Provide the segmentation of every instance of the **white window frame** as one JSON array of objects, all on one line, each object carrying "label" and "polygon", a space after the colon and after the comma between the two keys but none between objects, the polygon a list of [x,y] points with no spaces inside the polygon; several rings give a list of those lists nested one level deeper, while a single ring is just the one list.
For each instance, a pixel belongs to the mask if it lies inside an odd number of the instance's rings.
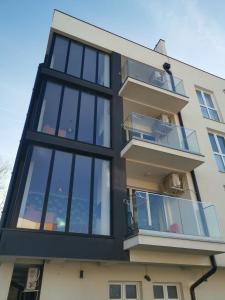
[{"label": "white window frame", "polygon": [[[208,134],[212,134],[214,137],[217,148],[219,151],[217,152],[213,150],[211,143],[211,140],[210,143],[211,147],[215,157],[215,155],[216,155],[220,156],[223,162],[225,168],[225,155],[221,150],[221,148],[218,140],[218,136],[224,139],[225,142],[225,137],[222,135],[214,133],[209,131]],[[218,165],[217,162],[216,157],[215,160],[219,171],[225,173],[225,171],[220,170]]]},{"label": "white window frame", "polygon": [[[110,281],[108,284],[108,299],[111,300],[113,299],[111,298],[110,297],[110,285],[120,285],[121,287],[121,298],[115,299],[116,300],[141,300],[140,293],[140,286],[139,282],[118,282]],[[136,286],[136,288],[137,298],[126,298],[126,286],[128,285],[132,285]]]},{"label": "white window frame", "polygon": [[[155,285],[162,286],[163,288],[164,298],[154,298],[152,299],[156,300],[182,300],[181,289],[181,287],[179,283],[166,283],[158,282],[154,282],[153,284],[153,288]],[[168,294],[167,289],[168,286],[175,286],[177,290],[177,292],[178,298],[168,298]],[[154,289],[153,291],[153,297],[154,297]]]},{"label": "white window frame", "polygon": [[[203,107],[206,109],[209,117],[208,118],[203,115],[202,110],[201,112],[204,118],[206,118],[214,121],[221,122],[221,116],[219,112],[216,103],[215,105],[215,100],[213,94],[209,92],[200,89],[196,89],[196,93],[199,105],[200,105],[200,108]],[[213,108],[207,105],[207,102],[205,98],[205,94],[209,95],[211,99],[213,106]],[[218,117],[218,120],[216,120],[213,118],[211,118],[210,110],[212,110],[216,112]],[[199,99],[198,98],[197,92],[200,92],[204,103],[204,105],[200,103]]]}]

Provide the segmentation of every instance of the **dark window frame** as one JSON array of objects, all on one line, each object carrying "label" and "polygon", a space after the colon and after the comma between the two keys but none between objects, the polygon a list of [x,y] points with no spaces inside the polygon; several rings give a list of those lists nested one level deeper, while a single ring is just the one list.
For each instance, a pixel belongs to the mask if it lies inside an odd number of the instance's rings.
[{"label": "dark window frame", "polygon": [[[43,80],[42,84],[42,88],[36,111],[38,112],[34,116],[35,121],[32,123],[31,130],[32,128],[37,132],[44,135],[49,136],[49,134],[38,130],[39,120],[42,107],[46,90],[47,84],[48,82],[57,84],[62,87],[60,98],[55,131],[55,134],[51,135],[58,138],[78,142],[85,144],[92,145],[99,147],[102,147],[106,149],[112,149],[112,99],[108,96],[97,93],[91,90],[84,89],[78,86],[73,86],[47,78],[47,79]],[[64,96],[64,92],[66,88],[77,90],[78,94],[78,100],[76,122],[75,128],[74,139],[72,139],[65,137],[59,136],[59,130],[60,122],[62,111]],[[93,137],[93,143],[82,141],[78,139],[79,124],[82,93],[90,94],[90,95],[94,96],[94,116]],[[110,136],[109,141],[109,146],[100,145],[96,143],[97,117],[97,110],[98,98],[102,98],[109,103],[109,133]]]},{"label": "dark window frame", "polygon": [[[64,73],[73,77],[78,78],[85,81],[90,82],[103,87],[107,88],[111,88],[112,82],[111,84],[112,76],[112,68],[111,57],[110,53],[105,52],[99,49],[89,45],[80,42],[80,41],[66,37],[55,32],[53,32],[53,35],[51,43],[49,55],[47,61],[47,66],[51,69],[61,73]],[[64,71],[60,71],[50,67],[51,62],[53,53],[54,52],[55,42],[57,37],[61,37],[67,39],[68,41],[67,53],[66,55]],[[82,47],[83,49],[82,53],[82,57],[81,68],[80,77],[75,76],[69,73],[67,73],[68,67],[69,57],[71,45],[72,42],[76,43]],[[84,79],[83,76],[84,61],[85,53],[85,48],[89,48],[95,51],[96,51],[96,67],[95,82]],[[98,73],[99,65],[98,67],[99,57],[99,53],[103,54],[104,55],[108,55],[109,59],[109,85],[103,85],[98,83]]]},{"label": "dark window frame", "polygon": [[[102,156],[98,156],[93,153],[92,155],[84,153],[75,152],[67,150],[66,151],[61,149],[49,147],[43,145],[35,144],[29,144],[26,155],[24,167],[21,173],[21,179],[18,190],[16,203],[18,204],[13,217],[12,228],[15,228],[17,230],[25,230],[35,232],[42,232],[47,233],[75,235],[87,237],[98,237],[113,238],[113,216],[112,201],[113,197],[112,182],[112,160],[107,157]],[[40,229],[36,229],[24,228],[17,227],[17,223],[20,212],[24,190],[25,190],[27,175],[29,171],[30,163],[32,158],[33,150],[36,146],[41,148],[48,149],[52,151],[47,179],[47,182],[45,192],[44,202],[42,210],[42,214],[40,224]],[[54,165],[55,155],[55,151],[60,151],[72,154],[71,169],[70,173],[69,186],[68,198],[66,212],[66,223],[64,231],[58,231],[48,230],[44,229],[45,222],[48,204],[49,193],[50,191],[52,174]],[[92,173],[90,184],[90,205],[89,210],[88,229],[88,233],[78,233],[69,231],[70,217],[72,198],[73,186],[76,163],[76,156],[79,155],[85,156],[91,158],[91,175]],[[109,231],[110,231],[108,235],[92,234],[93,218],[94,182],[94,171],[95,159],[100,159],[105,160],[109,162],[110,184],[109,196],[110,200],[109,207]]]}]

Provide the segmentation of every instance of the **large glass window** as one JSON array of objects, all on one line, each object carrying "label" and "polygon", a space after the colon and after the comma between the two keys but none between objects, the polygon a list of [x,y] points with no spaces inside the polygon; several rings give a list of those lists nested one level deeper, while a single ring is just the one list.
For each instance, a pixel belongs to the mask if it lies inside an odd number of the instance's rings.
[{"label": "large glass window", "polygon": [[77,155],[75,163],[75,170],[73,186],[72,200],[70,220],[70,227],[69,229],[71,232],[88,233],[89,229],[89,220],[90,202],[91,176],[92,158],[84,156]]},{"label": "large glass window", "polygon": [[108,99],[104,98],[72,88],[62,86],[51,82],[47,82],[40,115],[38,127],[38,131],[48,134],[57,135],[61,137],[106,147],[110,147],[110,102]]},{"label": "large glass window", "polygon": [[52,231],[56,231],[89,234],[110,235],[110,163],[109,161],[87,156],[73,154],[65,152],[52,150],[35,146],[32,153],[29,167],[27,173],[23,175],[26,179],[20,212],[17,224],[18,228],[41,229]]},{"label": "large glass window", "polygon": [[83,52],[83,47],[80,45],[74,42],[71,42],[69,56],[67,72],[69,74],[77,77],[81,77],[82,60]]},{"label": "large glass window", "polygon": [[66,58],[68,49],[68,45],[69,43],[68,39],[60,36],[57,36],[55,39],[53,52],[52,55],[50,67],[56,70],[64,72],[65,70]]},{"label": "large glass window", "polygon": [[44,148],[35,147],[33,151],[28,172],[24,191],[22,201],[20,212],[17,224],[17,227],[22,228],[39,229],[41,220],[43,206],[44,202],[47,183],[50,162],[52,151]]},{"label": "large glass window", "polygon": [[57,151],[55,153],[53,169],[51,178],[50,189],[48,197],[48,203],[46,215],[44,228],[45,230],[60,231],[65,231],[67,206],[68,202],[69,187],[71,171],[72,156],[73,155],[65,152]]},{"label": "large glass window", "polygon": [[79,95],[79,91],[71,88],[65,87],[63,97],[63,101],[60,119],[59,127],[58,136],[67,138],[71,139],[75,139],[75,134],[77,118],[78,102]]},{"label": "large glass window", "polygon": [[96,51],[90,48],[86,47],[85,50],[84,58],[83,75],[83,79],[93,82],[97,81],[96,80],[96,67],[97,55]]},{"label": "large glass window", "polygon": [[202,113],[203,117],[217,121],[220,121],[220,119],[217,111],[213,102],[212,95],[203,91],[200,90],[196,90],[197,95],[200,106]]},{"label": "large glass window", "polygon": [[[59,71],[65,72],[69,74],[80,78],[92,82],[108,87],[110,86],[110,57],[109,55],[98,50],[90,47],[57,35],[55,39],[51,60],[50,67]],[[68,58],[68,64],[67,61],[67,56]]]},{"label": "large glass window", "polygon": [[38,129],[38,130],[51,135],[55,135],[56,131],[59,107],[61,94],[62,92],[62,86],[51,82],[47,82],[43,99],[43,102],[39,120]]},{"label": "large glass window", "polygon": [[[95,159],[94,185],[93,204],[93,222],[92,229],[93,233],[103,235],[109,235],[110,231],[110,225],[108,216],[110,215],[110,166],[109,161],[99,159]],[[104,199],[104,201],[101,200]]]},{"label": "large glass window", "polygon": [[103,98],[99,97],[98,96],[97,103],[97,114],[96,123],[97,121],[96,128],[96,144],[99,145],[107,147],[110,147],[110,102]]},{"label": "large glass window", "polygon": [[225,140],[223,136],[221,136],[211,133],[209,133],[209,137],[212,149],[214,153],[215,158],[219,171],[224,172],[225,172]]},{"label": "large glass window", "polygon": [[82,93],[81,96],[80,113],[79,118],[78,139],[80,141],[89,143],[93,143],[94,135],[94,118],[95,100],[95,96],[87,93]]},{"label": "large glass window", "polygon": [[104,85],[108,87],[110,86],[110,60],[109,55],[103,53],[99,53],[98,62],[98,82],[100,85]]}]

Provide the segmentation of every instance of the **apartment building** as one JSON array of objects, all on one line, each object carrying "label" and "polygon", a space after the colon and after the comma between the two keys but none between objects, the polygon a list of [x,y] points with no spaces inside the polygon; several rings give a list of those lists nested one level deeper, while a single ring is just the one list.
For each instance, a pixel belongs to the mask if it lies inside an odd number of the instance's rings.
[{"label": "apartment building", "polygon": [[145,47],[56,10],[53,17],[45,59],[39,66],[28,112],[1,221],[0,242],[0,300],[89,300],[119,299],[124,300],[208,300],[225,298],[225,96],[225,80],[170,57],[166,53],[164,40],[160,40],[153,51]]}]

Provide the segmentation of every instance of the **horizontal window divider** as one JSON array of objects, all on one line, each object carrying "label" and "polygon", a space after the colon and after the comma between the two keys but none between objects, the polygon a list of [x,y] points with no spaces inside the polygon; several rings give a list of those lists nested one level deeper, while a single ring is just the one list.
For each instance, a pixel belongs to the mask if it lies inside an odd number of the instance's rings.
[{"label": "horizontal window divider", "polygon": [[63,138],[56,136],[54,136],[39,132],[27,131],[26,138],[29,142],[34,144],[37,145],[47,147],[51,149],[62,150],[66,152],[75,152],[78,154],[85,154],[90,155],[101,158],[106,158],[110,159],[114,157],[116,153],[114,152],[116,151],[111,148],[109,148],[91,144],[76,141]]},{"label": "horizontal window divider", "polygon": [[102,239],[115,239],[115,237],[111,235],[107,235],[91,234],[80,233],[70,232],[63,232],[57,231],[43,230],[45,229],[39,230],[32,229],[24,228],[26,229],[20,228],[2,228],[0,232],[18,232],[18,234],[26,233],[29,234],[34,233],[35,235],[39,234],[40,235],[50,235],[54,236],[55,235],[67,237],[67,236],[71,237],[72,236],[79,238],[86,238],[97,239],[95,238]]},{"label": "horizontal window divider", "polygon": [[57,81],[63,84],[70,85],[73,87],[76,87],[86,89],[89,91],[93,91],[101,94],[105,96],[111,96],[114,94],[112,89],[107,87],[102,86],[79,78],[77,78],[71,75],[49,68],[45,66],[41,66],[40,70],[41,76],[45,78],[46,79],[52,80],[52,79]]}]

